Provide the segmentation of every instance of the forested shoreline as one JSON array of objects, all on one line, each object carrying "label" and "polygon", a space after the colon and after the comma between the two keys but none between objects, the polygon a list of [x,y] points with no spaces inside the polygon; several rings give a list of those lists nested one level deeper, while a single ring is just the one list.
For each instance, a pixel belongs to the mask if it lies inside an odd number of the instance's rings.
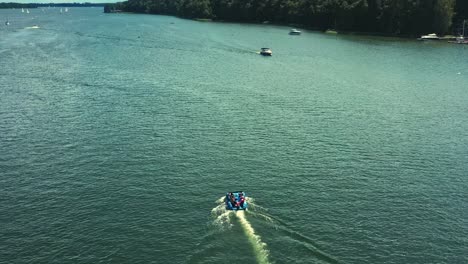
[{"label": "forested shoreline", "polygon": [[0,9],[19,8],[28,8],[33,9],[31,8],[48,7],[98,7],[103,6],[106,4],[85,3],[23,3],[7,2],[3,2],[5,3],[0,3]]},{"label": "forested shoreline", "polygon": [[125,2],[107,5],[104,10],[108,12],[115,9],[126,12],[173,15],[185,18],[207,18],[215,20],[243,22],[262,22],[267,21],[275,23],[299,24],[309,27],[323,30],[332,29],[342,31],[371,32],[393,35],[417,35],[435,32],[439,34],[459,34],[463,18],[468,18],[468,0],[462,0],[130,0]]}]

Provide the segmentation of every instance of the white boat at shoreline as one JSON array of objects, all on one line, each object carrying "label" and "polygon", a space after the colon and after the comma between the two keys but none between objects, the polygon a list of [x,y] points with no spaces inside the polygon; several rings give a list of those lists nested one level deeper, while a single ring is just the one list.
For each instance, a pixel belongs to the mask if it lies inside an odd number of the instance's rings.
[{"label": "white boat at shoreline", "polygon": [[449,41],[449,43],[460,44],[468,44],[468,39],[465,39],[465,28],[466,20],[463,20],[463,27],[461,35],[454,40],[456,41]]},{"label": "white boat at shoreline", "polygon": [[440,40],[440,38],[436,35],[438,34],[432,33],[430,34],[421,36],[421,37],[417,39],[419,40],[424,40],[422,41],[429,40]]},{"label": "white boat at shoreline", "polygon": [[463,37],[456,37],[458,38],[454,41],[449,41],[449,43],[460,44],[468,44],[468,39],[466,39]]}]

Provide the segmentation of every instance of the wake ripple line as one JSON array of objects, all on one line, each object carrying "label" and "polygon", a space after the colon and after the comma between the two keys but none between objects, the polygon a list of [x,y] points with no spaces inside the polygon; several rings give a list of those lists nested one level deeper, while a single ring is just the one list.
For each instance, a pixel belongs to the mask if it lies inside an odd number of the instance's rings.
[{"label": "wake ripple line", "polygon": [[266,243],[265,243],[261,241],[261,237],[255,233],[255,231],[251,225],[245,217],[245,211],[238,211],[236,214],[239,220],[244,231],[248,237],[249,242],[250,242],[254,250],[257,261],[260,264],[269,264],[268,258],[269,254]]},{"label": "wake ripple line", "polygon": [[[279,229],[287,233],[290,237],[298,242],[302,246],[311,252],[320,259],[329,263],[338,264],[341,262],[331,255],[330,255],[319,249],[319,247],[313,239],[294,230],[288,227],[287,223],[276,217],[271,216],[264,213],[258,212],[249,212],[255,217],[261,217],[274,226],[275,229]],[[276,222],[280,225],[276,225],[275,223]]]}]

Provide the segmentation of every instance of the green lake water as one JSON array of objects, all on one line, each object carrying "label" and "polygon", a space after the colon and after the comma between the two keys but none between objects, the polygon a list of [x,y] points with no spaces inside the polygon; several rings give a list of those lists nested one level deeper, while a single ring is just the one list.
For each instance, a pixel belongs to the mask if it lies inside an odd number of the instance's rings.
[{"label": "green lake water", "polygon": [[[280,26],[199,22],[164,16],[125,14],[103,14],[101,8],[72,8],[61,15],[58,8],[32,9],[29,16],[17,9],[0,11],[0,263],[358,263],[451,263],[468,263],[468,48],[443,42],[433,43],[383,38],[331,35],[304,30],[301,36],[288,36],[289,28]],[[249,195],[250,210],[244,213],[226,213],[220,199],[226,191],[243,190]],[[262,57],[255,52],[265,46],[273,49],[273,57]]]}]

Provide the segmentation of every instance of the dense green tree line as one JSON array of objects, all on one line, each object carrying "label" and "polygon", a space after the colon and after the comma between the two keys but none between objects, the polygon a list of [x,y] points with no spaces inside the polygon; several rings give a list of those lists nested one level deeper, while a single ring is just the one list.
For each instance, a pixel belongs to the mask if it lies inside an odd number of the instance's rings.
[{"label": "dense green tree line", "polygon": [[210,18],[218,20],[254,22],[270,21],[280,23],[297,23],[321,29],[331,29],[351,31],[379,32],[388,34],[411,35],[436,32],[440,34],[451,33],[453,21],[457,25],[464,17],[468,18],[468,0],[128,0],[128,1],[116,4],[114,8],[129,12],[175,15],[190,18]]},{"label": "dense green tree line", "polygon": [[2,2],[4,3],[0,3],[0,9],[19,8],[30,8],[28,9],[43,7],[50,7],[54,6],[59,7],[84,7],[99,6],[103,6],[104,4],[83,3],[26,3]]},{"label": "dense green tree line", "polygon": [[11,3],[7,3],[3,2],[5,3],[0,3],[0,9],[17,8],[37,8],[38,5],[36,4],[31,4],[15,3],[9,2]]},{"label": "dense green tree line", "polygon": [[458,0],[456,1],[455,10],[455,15],[453,20],[454,32],[457,33],[461,32],[462,24],[463,26],[463,21],[466,20],[465,31],[465,35],[467,35],[468,33],[468,1],[466,0]]}]

